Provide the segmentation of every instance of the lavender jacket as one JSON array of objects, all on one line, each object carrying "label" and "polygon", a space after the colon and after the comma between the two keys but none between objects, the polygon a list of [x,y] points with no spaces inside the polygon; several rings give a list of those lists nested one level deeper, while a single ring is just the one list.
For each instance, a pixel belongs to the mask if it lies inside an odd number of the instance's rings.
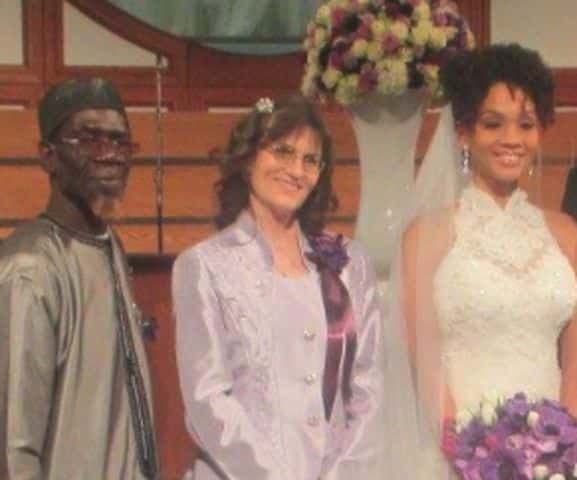
[{"label": "lavender jacket", "polygon": [[[185,406],[187,429],[203,451],[201,459],[196,465],[194,478],[202,480],[226,479],[235,480],[347,480],[364,477],[362,472],[369,472],[376,455],[379,435],[378,411],[382,404],[382,350],[382,308],[372,266],[355,241],[349,241],[346,248],[350,259],[341,276],[350,293],[358,335],[358,347],[352,375],[353,399],[345,410],[341,397],[337,396],[330,421],[309,414],[311,398],[304,393],[292,399],[303,412],[302,425],[290,425],[291,431],[301,431],[303,436],[285,435],[288,426],[279,408],[281,381],[303,382],[317,389],[315,398],[320,398],[321,383],[313,380],[322,377],[322,370],[310,377],[311,364],[324,365],[325,335],[313,335],[314,329],[326,333],[325,316],[314,320],[318,324],[295,341],[318,343],[324,358],[275,358],[275,336],[271,329],[271,316],[275,315],[275,303],[271,292],[274,278],[272,253],[249,213],[243,212],[233,225],[182,253],[175,262],[172,281],[174,312],[176,319],[176,346],[181,388]],[[307,239],[300,234],[301,251],[309,251]],[[291,449],[306,453],[293,456]]]}]

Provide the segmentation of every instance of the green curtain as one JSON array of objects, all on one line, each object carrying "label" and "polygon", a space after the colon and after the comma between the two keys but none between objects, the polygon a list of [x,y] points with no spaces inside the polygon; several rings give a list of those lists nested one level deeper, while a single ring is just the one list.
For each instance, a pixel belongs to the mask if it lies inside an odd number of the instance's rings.
[{"label": "green curtain", "polygon": [[162,30],[178,36],[195,39],[214,48],[235,53],[265,55],[289,53],[300,49],[301,39],[304,35],[307,23],[311,19],[322,0],[107,0],[112,4],[122,9],[131,15]]}]

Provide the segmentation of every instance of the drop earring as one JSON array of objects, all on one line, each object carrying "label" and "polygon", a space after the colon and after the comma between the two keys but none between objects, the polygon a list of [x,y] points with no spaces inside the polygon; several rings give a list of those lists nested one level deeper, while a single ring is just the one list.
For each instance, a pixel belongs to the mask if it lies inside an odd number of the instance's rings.
[{"label": "drop earring", "polygon": [[468,175],[470,172],[470,151],[468,146],[464,145],[462,149],[462,170],[463,174]]},{"label": "drop earring", "polygon": [[533,177],[535,175],[537,167],[540,165],[541,161],[541,152],[539,149],[536,154],[532,159],[530,164],[528,173],[529,177]]}]

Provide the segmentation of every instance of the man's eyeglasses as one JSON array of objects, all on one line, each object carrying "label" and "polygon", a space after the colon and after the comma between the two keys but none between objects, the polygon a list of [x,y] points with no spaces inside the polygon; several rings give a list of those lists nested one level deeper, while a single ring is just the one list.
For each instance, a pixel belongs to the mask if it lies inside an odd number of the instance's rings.
[{"label": "man's eyeglasses", "polygon": [[[278,163],[285,167],[292,166],[299,156],[298,151],[290,145],[285,143],[273,143],[265,148],[271,153]],[[320,173],[324,167],[325,164],[318,155],[312,154],[304,154],[302,157],[302,167],[304,172],[311,175]]]},{"label": "man's eyeglasses", "polygon": [[101,134],[97,135],[88,133],[81,133],[74,136],[61,137],[56,143],[62,143],[74,147],[79,148],[93,155],[98,155],[106,151],[111,150],[123,156],[129,157],[135,155],[139,150],[139,145],[126,138],[115,138],[108,135]]}]

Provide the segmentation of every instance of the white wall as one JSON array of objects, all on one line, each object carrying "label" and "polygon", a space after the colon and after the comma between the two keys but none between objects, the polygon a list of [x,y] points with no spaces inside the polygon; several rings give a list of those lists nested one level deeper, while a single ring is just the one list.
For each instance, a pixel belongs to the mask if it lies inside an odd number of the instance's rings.
[{"label": "white wall", "polygon": [[552,67],[577,67],[577,0],[491,0],[491,42],[516,42],[539,51],[546,62]]},{"label": "white wall", "polygon": [[64,18],[63,22],[64,34],[64,64],[70,66],[88,66],[92,65],[103,66],[154,66],[156,62],[156,55],[133,44],[106,29],[85,15],[67,2],[65,2],[63,12]]},{"label": "white wall", "polygon": [[0,0],[0,65],[22,65],[24,56],[23,53],[23,36],[22,13],[22,3],[18,0]]}]

